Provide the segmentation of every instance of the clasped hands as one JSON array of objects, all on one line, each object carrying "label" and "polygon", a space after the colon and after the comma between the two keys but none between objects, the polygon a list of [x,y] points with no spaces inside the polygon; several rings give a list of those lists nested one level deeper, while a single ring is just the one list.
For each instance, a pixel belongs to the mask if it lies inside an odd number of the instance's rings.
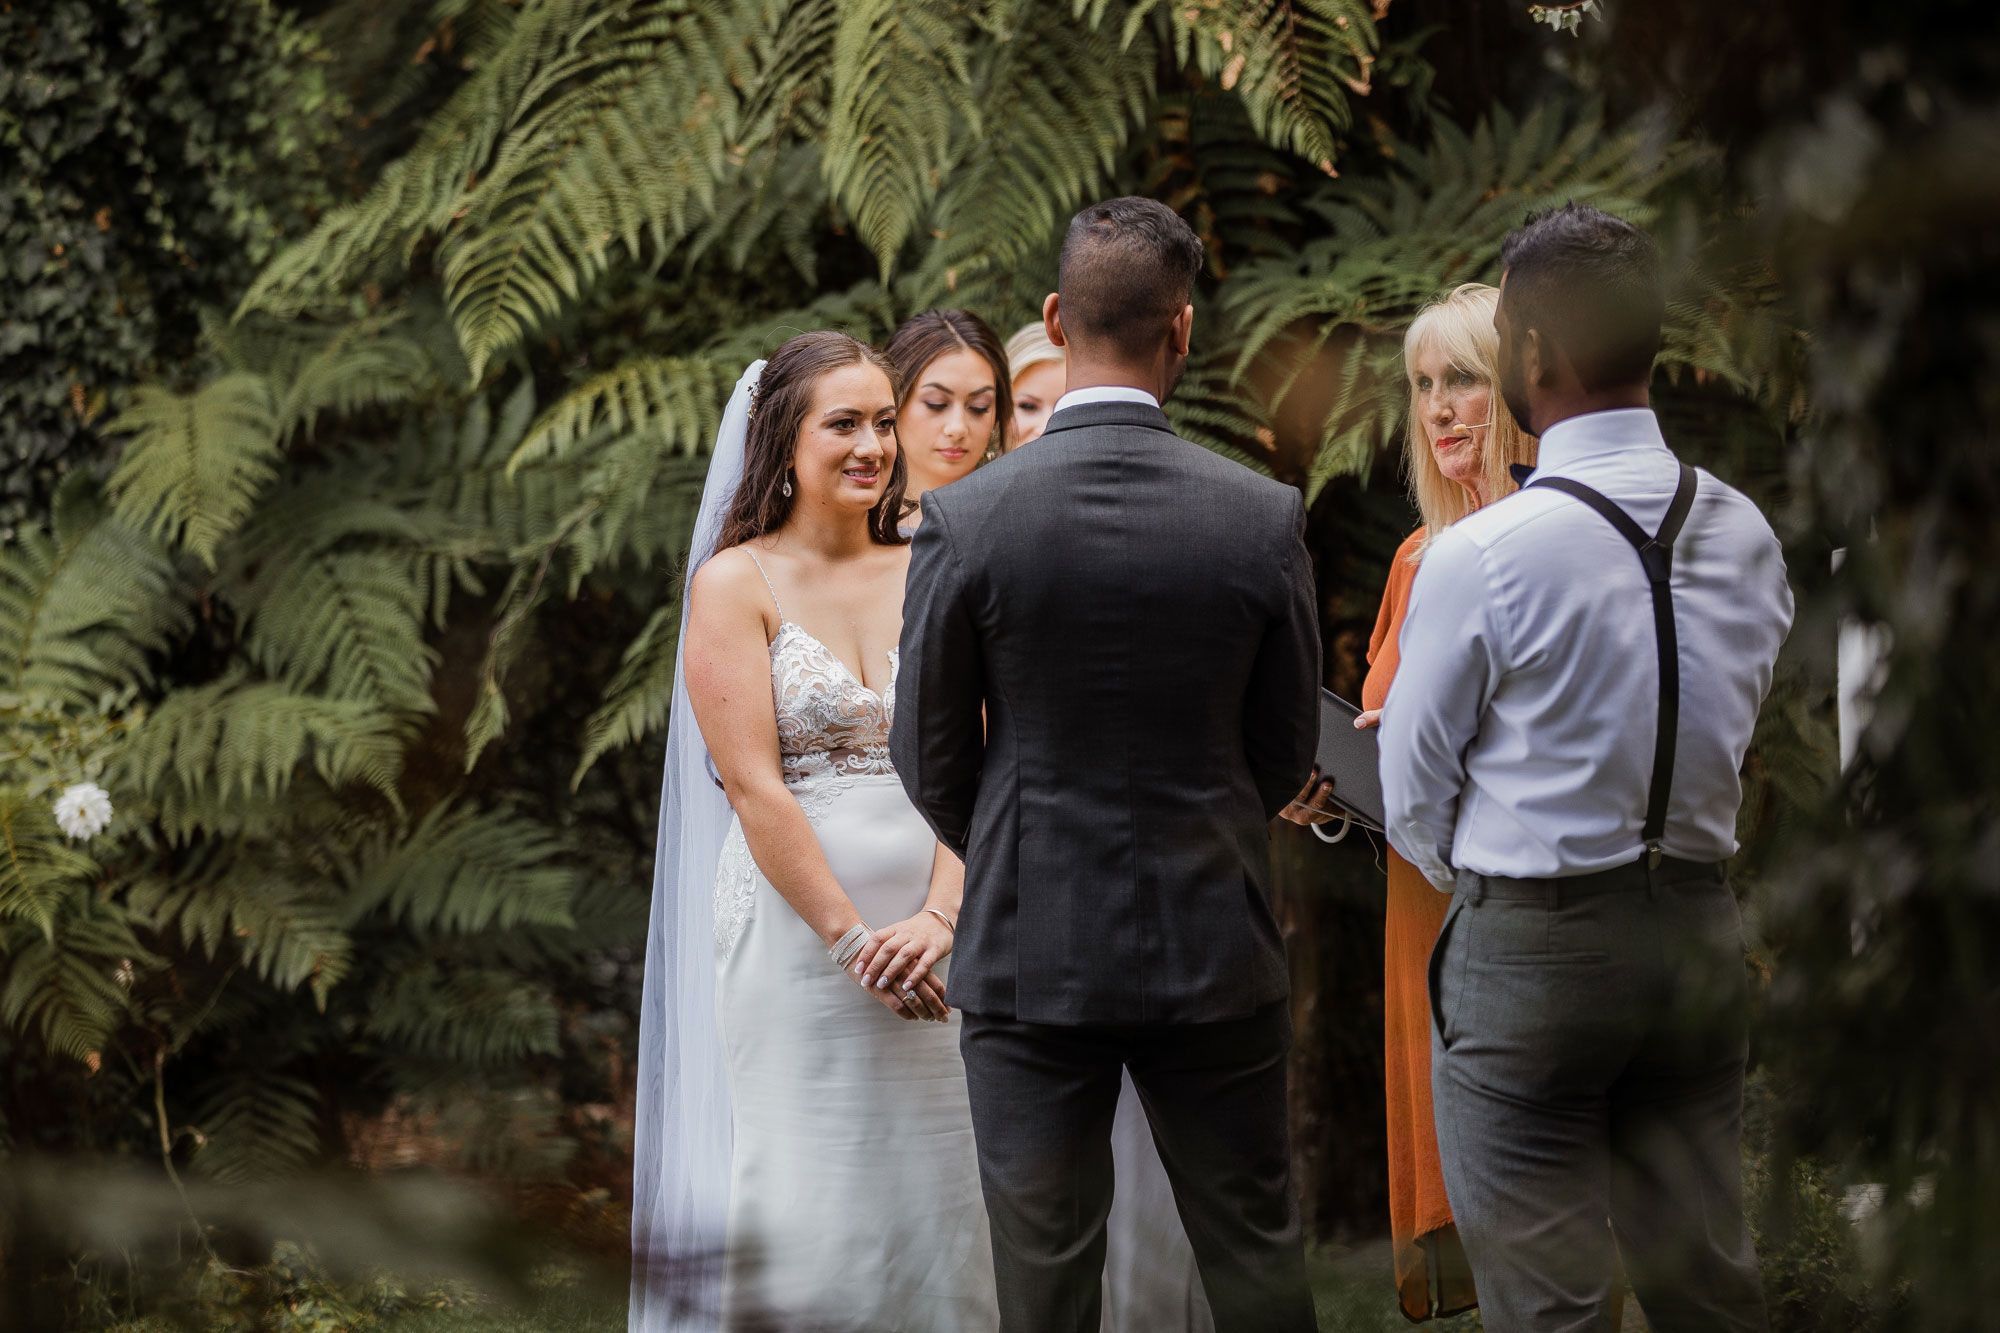
[{"label": "clasped hands", "polygon": [[952,951],[952,929],[935,915],[921,911],[914,916],[875,931],[845,969],[850,978],[896,1014],[910,1020],[947,1021],[950,1011],[944,1000],[944,985],[931,969]]}]

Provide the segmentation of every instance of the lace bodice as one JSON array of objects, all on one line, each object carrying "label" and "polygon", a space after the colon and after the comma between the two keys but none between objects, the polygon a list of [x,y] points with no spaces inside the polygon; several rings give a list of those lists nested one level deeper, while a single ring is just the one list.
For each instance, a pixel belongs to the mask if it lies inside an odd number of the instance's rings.
[{"label": "lace bodice", "polygon": [[849,776],[895,773],[888,747],[899,661],[895,650],[890,650],[891,680],[881,696],[864,685],[835,653],[794,622],[784,620],[770,645],[772,681],[784,779],[793,787],[830,772]]},{"label": "lace bodice", "polygon": [[885,692],[879,695],[868,687],[824,643],[785,616],[774,586],[757,555],[745,549],[766,583],[781,624],[769,647],[783,780],[813,815],[805,788],[821,776],[894,775],[888,747],[899,661],[897,650],[888,651],[892,676]]},{"label": "lace bodice", "polygon": [[[890,681],[882,695],[868,688],[827,645],[785,617],[772,587],[781,625],[768,647],[783,780],[809,819],[817,821],[826,815],[846,778],[895,773],[888,746],[899,663],[897,650],[889,650]],[[714,898],[715,936],[720,958],[729,956],[752,916],[758,870],[738,821],[733,821],[720,856]]]}]

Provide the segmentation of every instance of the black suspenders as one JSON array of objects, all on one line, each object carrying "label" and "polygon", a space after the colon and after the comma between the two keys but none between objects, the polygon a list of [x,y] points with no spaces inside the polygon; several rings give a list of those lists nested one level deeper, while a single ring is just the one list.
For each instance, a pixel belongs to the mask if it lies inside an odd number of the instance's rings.
[{"label": "black suspenders", "polygon": [[1696,474],[1691,467],[1681,463],[1679,483],[1658,532],[1650,537],[1619,507],[1596,490],[1567,478],[1548,476],[1528,481],[1528,486],[1558,489],[1589,505],[1605,518],[1636,550],[1650,583],[1658,653],[1659,687],[1655,752],[1642,837],[1649,867],[1658,867],[1674,769],[1679,705],[1678,647],[1670,584],[1673,544],[1689,513],[1696,489]]}]

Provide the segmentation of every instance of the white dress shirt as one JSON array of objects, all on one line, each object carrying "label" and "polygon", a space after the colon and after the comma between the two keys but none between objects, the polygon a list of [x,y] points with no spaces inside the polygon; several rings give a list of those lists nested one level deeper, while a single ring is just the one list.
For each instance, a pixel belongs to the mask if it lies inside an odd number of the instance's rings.
[{"label": "white dress shirt", "polygon": [[1151,393],[1138,388],[1123,386],[1096,386],[1067,391],[1057,401],[1051,412],[1051,418],[1066,408],[1112,402],[1127,402],[1143,404],[1158,408],[1161,404]]},{"label": "white dress shirt", "polygon": [[[1439,888],[1451,889],[1454,867],[1500,878],[1574,877],[1638,859],[1655,745],[1659,672],[1649,585],[1636,551],[1605,518],[1571,496],[1549,489],[1524,489],[1446,528],[1425,551],[1399,638],[1401,660],[1381,718],[1381,769],[1390,842]],[[1676,760],[1663,840],[1666,855],[1696,861],[1718,861],[1735,853],[1740,768],[1794,610],[1779,544],[1763,514],[1742,494],[1701,470],[1694,505],[1674,546],[1671,583],[1681,684]],[[1552,425],[1540,441],[1538,474],[1570,478],[1602,492],[1649,533],[1657,531],[1678,482],[1678,466],[1650,409],[1590,413]]]}]

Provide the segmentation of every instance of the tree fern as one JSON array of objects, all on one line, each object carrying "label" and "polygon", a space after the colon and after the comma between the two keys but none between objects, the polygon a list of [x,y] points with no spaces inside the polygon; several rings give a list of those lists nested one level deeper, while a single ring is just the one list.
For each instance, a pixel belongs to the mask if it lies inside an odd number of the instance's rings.
[{"label": "tree fern", "polygon": [[36,1031],[49,1049],[94,1067],[132,1006],[128,989],[137,967],[158,966],[161,961],[141,945],[118,909],[89,892],[70,892],[53,932],[43,933],[0,921],[0,953],[7,955],[6,976],[0,984],[0,1021],[13,1029]]},{"label": "tree fern", "polygon": [[547,61],[529,86],[479,185],[469,190],[440,254],[447,292],[475,380],[491,358],[560,310],[608,261],[607,246],[620,240],[635,257],[646,234],[660,251],[691,225],[690,205],[709,201],[737,132],[737,88],[748,76],[749,47],[761,34],[743,31],[742,14],[759,26],[757,7],[698,6],[665,3],[601,7],[594,22],[579,24],[561,55]]},{"label": "tree fern", "polygon": [[29,797],[18,789],[0,788],[0,923],[16,919],[30,923],[46,938],[52,938],[58,912],[73,890],[93,876],[97,868],[93,859],[60,833],[45,797]]},{"label": "tree fern", "polygon": [[[1373,9],[1359,0],[1229,0],[1191,5],[1169,0],[1142,0],[1127,9],[1122,26],[1128,42],[1154,13],[1164,13],[1171,23],[1178,56],[1240,99],[1266,141],[1297,154],[1327,174],[1333,173],[1337,133],[1351,122],[1349,94],[1366,94],[1377,47]],[[1109,0],[1074,0],[1076,9],[1099,22],[1109,7]]]},{"label": "tree fern", "polygon": [[259,578],[244,647],[259,666],[298,690],[320,690],[337,699],[362,701],[407,712],[430,711],[429,679],[437,654],[423,639],[424,598],[407,577],[407,565],[392,553],[365,550],[353,552],[325,551],[304,554]]},{"label": "tree fern", "polygon": [[467,186],[485,167],[498,141],[519,116],[522,102],[553,63],[561,59],[579,31],[602,25],[601,0],[530,0],[510,27],[506,42],[480,63],[473,75],[429,121],[415,147],[393,163],[363,198],[329,213],[310,234],[281,253],[258,276],[239,307],[239,315],[259,310],[285,316],[338,303],[340,294],[384,273],[393,262],[406,260],[421,240],[448,227],[462,203]]},{"label": "tree fern", "polygon": [[721,401],[726,398],[736,372],[707,357],[669,357],[631,360],[576,387],[538,418],[507,462],[510,477],[525,464],[561,457],[581,447],[586,440],[622,436],[647,440],[649,449],[691,455],[705,450],[719,422]]},{"label": "tree fern", "polygon": [[136,730],[121,756],[121,778],[138,792],[155,793],[170,780],[191,795],[209,794],[216,803],[257,795],[277,796],[289,786],[298,770],[307,765],[332,787],[355,781],[371,786],[394,805],[402,742],[394,716],[365,701],[297,693],[285,685],[231,676],[206,685],[179,689],[168,696]]},{"label": "tree fern", "polygon": [[666,727],[672,704],[682,605],[677,597],[657,607],[643,629],[626,648],[617,671],[585,727],[583,753],[572,776],[571,786],[574,790],[595,761],[614,748],[636,742]]},{"label": "tree fern", "polygon": [[837,329],[866,342],[883,343],[899,322],[905,303],[876,281],[864,281],[844,290],[824,293],[804,305],[775,312],[760,312],[716,333],[701,348],[703,357],[714,364],[723,377],[719,382],[726,390],[750,363],[767,357],[792,335],[814,329]]},{"label": "tree fern", "polygon": [[468,932],[521,925],[564,926],[571,924],[567,905],[577,877],[567,847],[544,826],[510,810],[483,811],[440,805],[426,814],[403,838],[375,838],[343,873],[349,887],[345,909],[351,921],[371,912],[419,931]]},{"label": "tree fern", "polygon": [[963,7],[944,0],[847,0],[839,6],[832,56],[832,85],[823,170],[833,198],[854,218],[859,236],[874,252],[886,277],[905,240],[927,215],[940,175],[948,167],[953,124],[962,117],[977,127],[979,111],[970,94],[961,23]]},{"label": "tree fern", "polygon": [[125,905],[163,935],[175,932],[188,947],[199,946],[210,960],[229,955],[252,974],[282,992],[309,986],[319,1007],[324,1008],[328,992],[348,974],[353,962],[353,943],[345,927],[338,886],[283,865],[279,859],[238,853],[224,853],[195,858],[174,876],[144,875],[127,890]]},{"label": "tree fern", "polygon": [[264,1069],[253,1069],[222,1079],[210,1088],[193,1122],[201,1141],[193,1163],[199,1171],[225,1184],[240,1184],[292,1174],[313,1161],[320,1153],[321,1096],[311,1084],[295,1076]]},{"label": "tree fern", "polygon": [[186,607],[174,593],[176,580],[171,562],[156,542],[106,511],[85,475],[77,472],[58,495],[52,527],[23,526],[10,546],[0,547],[0,691],[88,705],[100,697],[151,679],[148,655],[160,651],[189,624]]},{"label": "tree fern", "polygon": [[276,476],[280,442],[277,406],[265,379],[238,372],[213,381],[191,395],[179,395],[150,385],[135,388],[131,405],[112,423],[111,430],[134,436],[110,482],[121,512],[157,536],[180,543],[213,568],[217,547],[246,518],[258,494]]},{"label": "tree fern", "polygon": [[307,475],[277,492],[247,528],[226,574],[221,593],[245,617],[244,645],[253,663],[300,692],[314,691],[411,713],[430,709],[429,678],[437,654],[423,640],[423,623],[431,600],[410,575],[412,553],[425,550],[441,530],[420,512],[362,495],[329,504]]},{"label": "tree fern", "polygon": [[557,1011],[547,991],[504,969],[452,966],[435,958],[411,953],[397,960],[369,1000],[365,1025],[370,1034],[412,1054],[477,1066],[499,1064],[557,1049]]},{"label": "tree fern", "polygon": [[987,306],[1007,303],[1009,280],[1023,259],[1048,245],[1064,221],[1084,202],[1100,193],[1130,132],[1143,120],[1152,96],[1156,58],[1149,32],[1139,32],[1125,50],[1094,27],[1064,22],[1061,0],[1015,0],[997,6],[989,19],[993,38],[981,50],[973,79],[978,119],[961,119],[956,157],[937,202],[930,230],[937,238],[923,261],[923,280],[912,304],[940,301]]}]

